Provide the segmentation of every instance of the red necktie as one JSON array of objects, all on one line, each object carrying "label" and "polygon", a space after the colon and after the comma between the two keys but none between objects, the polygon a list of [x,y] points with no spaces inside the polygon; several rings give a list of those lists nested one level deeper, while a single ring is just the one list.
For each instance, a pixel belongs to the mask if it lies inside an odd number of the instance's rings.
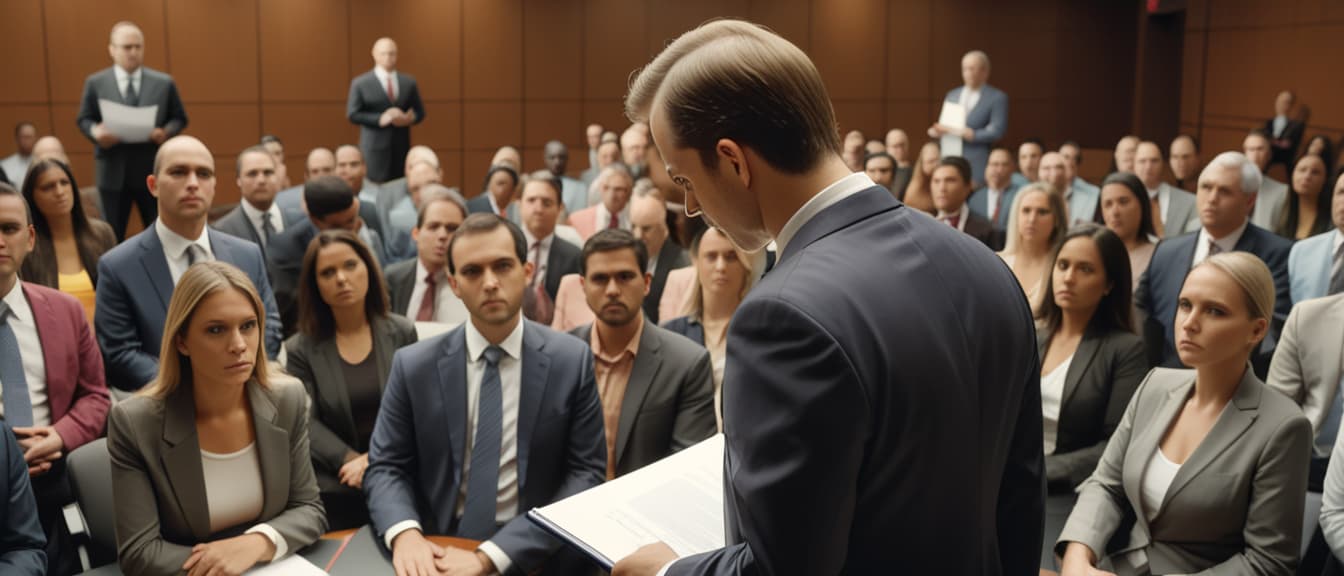
[{"label": "red necktie", "polygon": [[1000,211],[1003,199],[1004,194],[999,194],[996,201],[993,206],[989,219],[991,223],[997,222],[997,215]]},{"label": "red necktie", "polygon": [[610,215],[610,219],[608,229],[618,229],[620,225],[618,215],[614,213]]},{"label": "red necktie", "polygon": [[946,221],[950,226],[954,228],[958,228],[959,222],[959,213],[947,217]]},{"label": "red necktie", "polygon": [[392,78],[390,74],[388,74],[387,79],[386,89],[388,96],[390,102],[396,102],[394,86]]},{"label": "red necktie", "polygon": [[434,310],[436,291],[436,283],[432,274],[425,278],[426,288],[416,315],[416,321],[434,321]]}]

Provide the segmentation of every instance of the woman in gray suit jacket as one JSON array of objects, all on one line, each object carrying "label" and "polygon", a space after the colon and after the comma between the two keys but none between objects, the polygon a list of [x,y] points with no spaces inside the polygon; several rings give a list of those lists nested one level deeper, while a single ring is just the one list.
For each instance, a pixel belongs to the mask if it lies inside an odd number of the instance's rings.
[{"label": "woman in gray suit jacket", "polygon": [[[1190,271],[1180,292],[1174,331],[1180,360],[1194,370],[1155,369],[1137,390],[1093,475],[1080,487],[1078,501],[1055,547],[1063,555],[1062,575],[1104,574],[1094,567],[1106,555],[1116,574],[1292,574],[1298,561],[1311,438],[1310,423],[1291,400],[1268,389],[1249,368],[1250,355],[1267,333],[1274,302],[1274,284],[1267,266],[1248,253],[1235,252],[1213,255]],[[1112,539],[1127,524],[1127,533]]]},{"label": "woman in gray suit jacket", "polygon": [[323,231],[310,242],[302,263],[298,292],[299,331],[286,342],[288,372],[303,382],[311,398],[312,460],[331,530],[359,527],[370,522],[361,483],[368,463],[367,453],[394,351],[417,341],[414,324],[401,316],[389,314],[387,291],[379,265],[369,248],[354,234],[343,230]]},{"label": "woman in gray suit jacket", "polygon": [[195,264],[180,278],[168,308],[158,377],[136,396],[113,407],[109,420],[108,447],[111,460],[116,534],[120,567],[125,574],[239,574],[259,563],[273,561],[316,541],[327,528],[308,453],[308,430],[305,393],[296,385],[269,385],[263,340],[265,307],[246,274],[226,263],[212,261]]}]

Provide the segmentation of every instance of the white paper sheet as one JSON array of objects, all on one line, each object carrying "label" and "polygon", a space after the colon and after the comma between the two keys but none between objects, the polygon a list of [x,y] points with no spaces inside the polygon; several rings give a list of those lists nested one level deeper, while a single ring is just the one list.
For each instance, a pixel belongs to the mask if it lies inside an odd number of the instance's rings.
[{"label": "white paper sheet", "polygon": [[662,540],[681,557],[723,548],[725,541],[723,507],[723,434],[718,435],[627,475],[553,504],[533,511],[614,562],[622,559],[646,544]]},{"label": "white paper sheet", "polygon": [[258,566],[245,572],[245,576],[327,576],[326,572],[301,556],[295,555],[290,555],[278,561]]},{"label": "white paper sheet", "polygon": [[[960,103],[944,100],[938,123],[946,127],[959,130],[966,127],[966,111]],[[963,139],[959,134],[944,134],[940,140],[941,157],[962,156]]]},{"label": "white paper sheet", "polygon": [[121,142],[131,143],[149,142],[149,136],[155,127],[158,105],[134,107],[105,99],[100,99],[99,103],[103,126],[117,136]]}]

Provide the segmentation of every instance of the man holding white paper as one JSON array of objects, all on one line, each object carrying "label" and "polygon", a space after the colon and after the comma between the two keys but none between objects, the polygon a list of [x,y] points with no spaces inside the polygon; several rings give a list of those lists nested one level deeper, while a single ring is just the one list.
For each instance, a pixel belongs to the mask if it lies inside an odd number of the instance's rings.
[{"label": "man holding white paper", "polygon": [[1005,134],[1008,122],[1008,98],[1006,94],[987,83],[990,71],[990,60],[983,51],[973,50],[962,57],[961,66],[964,85],[949,91],[944,100],[944,105],[938,122],[929,128],[928,135],[933,138],[942,138],[942,156],[960,155],[971,163],[974,188],[984,184],[984,172],[990,151],[995,143]]},{"label": "man holding white paper", "polygon": [[[147,189],[146,179],[153,171],[154,158],[161,143],[182,131],[189,122],[172,76],[143,66],[144,34],[134,23],[123,21],[112,26],[109,49],[114,65],[91,75],[86,79],[77,126],[95,145],[96,182],[102,200],[104,219],[111,224],[119,242],[124,239],[132,202],[138,207],[142,221],[146,227],[157,217],[157,202]],[[152,126],[145,126],[146,119],[152,107]],[[105,117],[105,110],[113,111],[114,117]]]}]

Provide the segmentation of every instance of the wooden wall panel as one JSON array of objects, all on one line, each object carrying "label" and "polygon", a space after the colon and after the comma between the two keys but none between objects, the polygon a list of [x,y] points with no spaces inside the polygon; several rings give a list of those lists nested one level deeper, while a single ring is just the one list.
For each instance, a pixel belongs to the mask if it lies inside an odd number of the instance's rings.
[{"label": "wooden wall panel", "polygon": [[[929,28],[933,0],[894,0],[890,5],[887,16],[887,31],[885,35],[886,95],[887,99],[908,98],[927,99],[930,95],[930,62],[927,53],[933,31]],[[888,122],[897,126],[913,126],[913,124],[900,124],[893,118]]]},{"label": "wooden wall panel", "polygon": [[523,6],[523,78],[524,97],[528,99],[571,99],[577,101],[583,98],[584,3],[580,0],[527,0]]},{"label": "wooden wall panel", "polygon": [[748,16],[750,20],[768,28],[806,51],[811,47],[809,25],[811,14],[811,2],[807,0],[752,0],[748,9]]},{"label": "wooden wall panel", "polygon": [[561,140],[572,150],[586,150],[585,129],[587,125],[583,122],[582,103],[578,101],[539,101],[524,103],[524,113],[523,117],[524,131],[522,146],[541,149],[549,140]]},{"label": "wooden wall panel", "polygon": [[460,149],[462,145],[462,103],[458,101],[425,101],[426,115],[423,122],[411,129],[412,145],[423,144],[435,149]]},{"label": "wooden wall panel", "polygon": [[0,157],[5,157],[11,154],[16,146],[14,139],[14,129],[19,122],[25,121],[32,122],[36,127],[38,134],[48,134],[52,132],[51,116],[51,106],[46,104],[0,104]]},{"label": "wooden wall panel", "polygon": [[626,91],[630,72],[648,62],[646,24],[646,3],[626,0],[588,0],[585,10],[584,77],[584,98],[622,98]]},{"label": "wooden wall panel", "polygon": [[256,103],[259,98],[257,8],[256,0],[178,0],[165,4],[168,29],[168,50],[173,62],[173,74],[183,101],[222,103]]},{"label": "wooden wall panel", "polygon": [[882,99],[885,85],[886,53],[885,30],[888,17],[886,2],[879,0],[847,0],[838,3],[818,0],[813,5],[811,33],[813,43],[810,55],[822,75],[832,99]]},{"label": "wooden wall panel", "polygon": [[[304,158],[311,149],[318,147],[325,147],[334,150],[338,145],[358,142],[358,129],[346,121],[344,103],[306,104],[278,102],[264,102],[261,107],[261,124],[263,132],[277,134],[284,140],[288,153]],[[193,109],[188,105],[189,113]]]},{"label": "wooden wall panel", "polygon": [[260,27],[262,100],[270,102],[344,102],[350,83],[350,55],[349,20],[346,2],[329,0],[287,0],[282,2],[260,1]]},{"label": "wooden wall panel", "polygon": [[[24,103],[45,102],[49,99],[47,69],[44,59],[44,36],[41,24],[43,8],[40,0],[7,0],[0,4],[0,54],[11,55],[6,59],[5,74],[9,80],[0,92],[0,103]],[[0,132],[12,123],[0,124]]]},{"label": "wooden wall panel", "polygon": [[645,52],[650,59],[680,35],[710,20],[725,18],[736,18],[740,19],[749,17],[749,2],[745,0],[647,0],[647,45]]},{"label": "wooden wall panel", "polygon": [[[145,37],[144,63],[151,68],[171,72],[166,45],[163,5],[162,0],[128,0],[117,2],[108,2],[101,0],[47,0],[44,5],[47,60],[53,101],[79,103],[84,81],[88,75],[112,65],[108,50],[110,30],[113,24],[122,20],[134,21],[142,30]],[[178,33],[192,33],[189,29]]]},{"label": "wooden wall panel", "polygon": [[464,3],[463,20],[464,66],[463,71],[463,99],[521,99],[522,95],[522,4],[521,0],[492,0],[487,2],[468,2]]}]

